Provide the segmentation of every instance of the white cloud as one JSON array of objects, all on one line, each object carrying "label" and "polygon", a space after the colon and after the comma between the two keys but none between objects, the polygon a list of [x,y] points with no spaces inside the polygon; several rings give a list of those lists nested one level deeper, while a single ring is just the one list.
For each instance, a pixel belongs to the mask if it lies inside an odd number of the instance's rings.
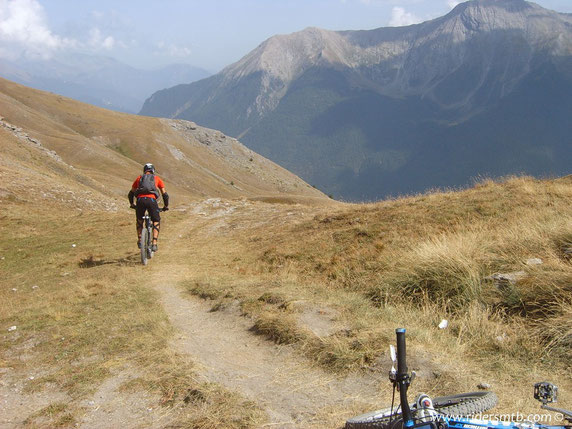
[{"label": "white cloud", "polygon": [[99,28],[92,28],[90,32],[90,36],[88,44],[95,49],[104,49],[111,50],[115,45],[115,39],[111,36],[103,36]]},{"label": "white cloud", "polygon": [[154,53],[158,55],[167,55],[171,57],[182,58],[187,57],[191,55],[192,51],[189,47],[183,46],[178,46],[174,44],[168,44],[162,41],[156,43],[156,49]]},{"label": "white cloud", "polygon": [[183,47],[175,46],[174,45],[169,47],[169,55],[173,57],[186,57],[191,55],[191,49],[187,47]]},{"label": "white cloud", "polygon": [[[17,59],[19,56],[49,58],[58,51],[74,49],[86,49],[95,51],[119,48],[125,49],[127,45],[108,33],[104,34],[97,25],[92,28],[80,39],[63,37],[54,33],[50,28],[42,5],[36,0],[0,0],[0,58],[6,58]],[[95,11],[90,16],[95,20],[100,20],[105,17],[102,13]],[[86,31],[90,25],[85,25]]]},{"label": "white cloud", "polygon": [[392,16],[388,26],[395,26],[393,27],[412,25],[421,22],[422,20],[413,14],[405,11],[405,9],[401,7],[393,7],[392,12]]},{"label": "white cloud", "polygon": [[[74,45],[75,41],[61,37],[52,33],[47,24],[42,6],[35,0],[0,0],[0,43],[5,45],[0,55],[6,55],[7,52],[22,51],[27,54],[35,55],[39,55],[47,57],[55,50]],[[8,48],[9,45],[12,49]]]},{"label": "white cloud", "polygon": [[448,6],[452,9],[458,5],[459,4],[463,2],[465,0],[448,0],[447,2]]}]

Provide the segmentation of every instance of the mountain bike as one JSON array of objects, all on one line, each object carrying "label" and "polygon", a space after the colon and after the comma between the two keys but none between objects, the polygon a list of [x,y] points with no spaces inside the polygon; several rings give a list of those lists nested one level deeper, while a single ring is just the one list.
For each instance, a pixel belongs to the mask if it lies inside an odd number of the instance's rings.
[{"label": "mountain bike", "polygon": [[[147,265],[149,260],[153,257],[154,253],[152,249],[153,235],[153,230],[154,226],[148,214],[146,213],[143,218],[143,228],[141,233],[140,242],[139,241],[140,247],[141,262],[143,265]],[[165,211],[165,208],[159,210],[161,211]]]},{"label": "mountain bike", "polygon": [[[390,353],[393,365],[388,377],[393,385],[393,398],[391,407],[368,413],[347,420],[345,429],[354,429],[372,428],[381,429],[563,429],[572,429],[572,411],[552,407],[547,405],[557,401],[557,386],[546,382],[534,384],[534,398],[542,403],[541,408],[558,413],[555,420],[564,424],[554,425],[548,425],[528,420],[522,422],[511,420],[507,421],[497,418],[482,416],[482,412],[494,407],[498,401],[496,395],[492,392],[487,391],[473,392],[450,396],[431,398],[425,394],[419,394],[414,403],[409,403],[407,395],[409,387],[415,377],[415,373],[408,374],[406,359],[406,352],[405,329],[396,329],[397,345],[397,353],[394,347],[390,345]],[[399,406],[394,410],[395,390],[399,391]],[[394,367],[397,362],[397,371]]]}]

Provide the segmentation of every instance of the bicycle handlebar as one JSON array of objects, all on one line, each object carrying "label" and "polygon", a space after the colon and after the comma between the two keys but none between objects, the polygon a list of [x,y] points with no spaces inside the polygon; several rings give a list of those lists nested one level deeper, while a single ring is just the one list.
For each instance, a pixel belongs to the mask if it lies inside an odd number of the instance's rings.
[{"label": "bicycle handlebar", "polygon": [[400,400],[402,411],[404,427],[410,427],[414,425],[414,423],[407,396],[407,392],[410,382],[410,377],[407,371],[406,356],[406,345],[405,334],[406,330],[403,328],[396,329],[397,345],[397,362],[398,366],[396,379],[400,394]]},{"label": "bicycle handlebar", "polygon": [[397,375],[407,375],[406,354],[406,347],[405,334],[406,330],[402,328],[396,329],[397,345],[397,365],[398,363],[397,371]]},{"label": "bicycle handlebar", "polygon": [[[164,208],[159,208],[159,211],[162,212],[168,211],[170,209],[167,207],[162,207]],[[136,210],[136,205],[132,205],[134,206],[130,206],[131,209]]]}]

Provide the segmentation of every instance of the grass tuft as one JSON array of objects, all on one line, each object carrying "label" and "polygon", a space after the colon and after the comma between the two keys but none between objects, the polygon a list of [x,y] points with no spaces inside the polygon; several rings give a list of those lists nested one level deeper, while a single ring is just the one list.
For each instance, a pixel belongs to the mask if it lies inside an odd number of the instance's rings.
[{"label": "grass tuft", "polygon": [[260,335],[262,335],[278,344],[293,344],[298,342],[305,338],[304,334],[299,328],[295,320],[292,316],[282,312],[277,314],[268,312],[262,312],[256,319],[252,328],[252,331]]}]

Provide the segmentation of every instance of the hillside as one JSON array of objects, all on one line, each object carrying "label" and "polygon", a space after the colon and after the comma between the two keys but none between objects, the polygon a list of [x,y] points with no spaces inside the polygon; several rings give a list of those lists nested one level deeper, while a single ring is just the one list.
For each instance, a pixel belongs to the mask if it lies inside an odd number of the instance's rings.
[{"label": "hillside", "polygon": [[[487,383],[501,398],[497,413],[536,413],[539,405],[532,398],[532,383],[545,379],[558,384],[561,407],[572,403],[572,385],[567,375],[571,350],[570,301],[570,219],[571,179],[543,182],[523,178],[501,183],[486,183],[462,193],[432,194],[369,205],[331,207],[277,204],[213,198],[195,202],[165,214],[159,252],[145,269],[139,263],[134,243],[131,212],[71,211],[69,201],[48,201],[40,205],[2,196],[7,216],[0,251],[4,285],[0,292],[2,400],[9,411],[0,422],[6,428],[43,427],[134,427],[260,428],[267,424],[296,428],[341,428],[346,418],[390,404],[387,349],[396,326],[408,328],[410,367],[418,374],[412,390],[437,395],[475,390],[478,383]],[[513,280],[486,280],[492,274],[522,272]],[[445,318],[450,328],[441,331],[437,326]]]},{"label": "hillside", "polygon": [[[113,202],[118,198],[123,199],[145,162],[153,162],[178,203],[206,195],[226,197],[292,197],[326,199],[323,195],[290,173],[246,148],[236,140],[214,130],[210,130],[185,121],[162,120],[118,113],[98,108],[56,95],[27,88],[5,80],[0,80],[0,110],[2,114],[2,130],[6,136],[2,141],[2,157],[13,160],[4,164],[3,168],[10,168],[15,162],[22,163],[22,159],[32,159],[37,163],[47,162],[47,168],[34,168],[60,177]],[[12,194],[17,197],[38,193],[44,187],[51,192],[51,187],[27,178],[25,164],[18,175],[23,184],[35,184],[33,191],[25,186]],[[54,151],[53,155],[39,159],[38,154],[45,154]]]},{"label": "hillside", "polygon": [[[371,204],[342,204],[331,201],[290,174],[232,142],[229,147],[214,138],[221,133],[200,128],[181,131],[171,125],[195,128],[191,123],[134,117],[110,112],[3,81],[2,90],[0,197],[3,213],[0,248],[0,375],[1,428],[193,427],[198,428],[341,428],[346,418],[390,404],[388,345],[394,342],[394,328],[407,327],[409,364],[418,374],[412,389],[436,396],[474,390],[479,383],[487,383],[500,397],[497,413],[536,413],[539,405],[532,398],[532,383],[546,379],[559,384],[559,404],[568,408],[572,402],[572,384],[568,375],[572,348],[572,263],[572,177],[549,180],[515,177],[496,182],[488,180],[461,192],[436,192]],[[158,159],[173,198],[171,211],[164,213],[158,252],[145,268],[138,260],[132,211],[126,207],[125,189],[148,156]],[[243,171],[239,149],[246,151],[266,177]],[[171,159],[179,151],[197,163],[192,173]],[[213,139],[209,145],[177,140],[198,131]],[[125,156],[139,144],[143,162]],[[442,318],[450,321],[448,329],[438,329]],[[120,145],[115,151],[101,135]]]},{"label": "hillside", "polygon": [[288,35],[277,35],[265,41],[241,60],[208,79],[157,92],[146,101],[140,114],[188,119],[239,137],[250,148],[279,163],[327,193],[349,200],[375,200],[385,196],[414,193],[437,187],[459,187],[471,185],[475,178],[525,173],[542,177],[569,174],[568,160],[572,158],[568,137],[572,132],[566,117],[571,114],[572,76],[571,60],[572,46],[571,17],[522,0],[472,0],[460,4],[447,15],[418,25],[362,31],[334,31],[312,28]]}]

